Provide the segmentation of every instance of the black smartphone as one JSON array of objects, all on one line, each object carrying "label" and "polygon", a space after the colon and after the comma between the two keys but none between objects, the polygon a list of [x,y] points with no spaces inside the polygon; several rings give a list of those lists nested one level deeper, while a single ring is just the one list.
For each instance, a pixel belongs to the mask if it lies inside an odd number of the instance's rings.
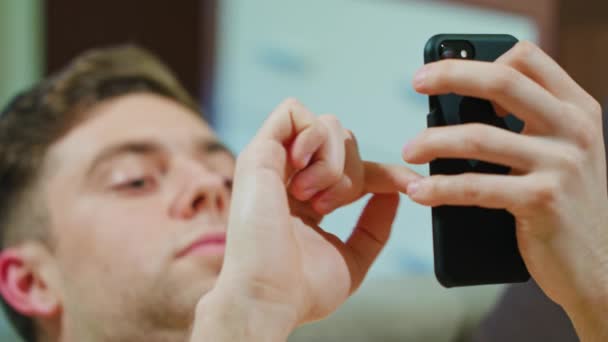
[{"label": "black smartphone", "polygon": [[[437,206],[432,209],[434,264],[436,277],[443,286],[450,287],[489,284],[521,282],[527,281],[530,276],[519,252],[516,238],[514,217],[506,210],[461,206]],[[477,122],[492,125],[519,133],[523,128],[523,123],[512,115],[501,117],[497,116],[491,103],[482,99],[461,96],[456,94],[444,94],[429,97],[429,114],[427,118],[428,127],[463,124]],[[425,47],[424,56],[425,64],[449,58],[475,60],[493,62],[517,43],[517,39],[510,35],[460,34],[442,34],[431,37]],[[464,173],[483,173],[506,174],[510,173],[510,168],[502,165],[493,164],[478,160],[454,159],[436,159],[430,163],[430,175],[441,174],[452,175]]]}]

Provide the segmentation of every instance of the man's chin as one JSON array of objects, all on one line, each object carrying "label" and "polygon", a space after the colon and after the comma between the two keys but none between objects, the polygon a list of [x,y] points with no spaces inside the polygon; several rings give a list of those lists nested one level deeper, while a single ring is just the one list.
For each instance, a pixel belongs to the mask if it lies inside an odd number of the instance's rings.
[{"label": "man's chin", "polygon": [[203,295],[213,288],[221,271],[224,259],[224,254],[219,252],[214,254],[193,252],[176,259],[165,278],[173,284],[170,287],[173,292],[172,297],[179,297],[179,301],[185,304],[192,303],[196,304]]},{"label": "man's chin", "polygon": [[191,319],[197,304],[202,297],[212,290],[216,283],[217,279],[217,275],[213,276],[207,275],[203,277],[199,274],[187,274],[187,277],[182,277],[178,282],[173,284],[171,287],[170,293],[165,297],[166,312],[167,314],[171,312],[176,316],[175,318],[181,317],[187,320]]},{"label": "man's chin", "polygon": [[225,245],[215,245],[211,246],[206,246],[203,248],[194,248],[181,255],[175,259],[176,265],[193,265],[198,269],[210,270],[219,273],[224,259],[225,249]]}]

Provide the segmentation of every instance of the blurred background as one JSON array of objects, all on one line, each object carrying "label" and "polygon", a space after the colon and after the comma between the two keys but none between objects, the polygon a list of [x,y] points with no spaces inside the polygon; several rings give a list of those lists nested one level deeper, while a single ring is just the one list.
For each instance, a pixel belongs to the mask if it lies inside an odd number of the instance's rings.
[{"label": "blurred background", "polygon": [[[414,93],[410,85],[413,74],[422,64],[422,52],[426,40],[436,33],[506,33],[538,43],[599,101],[608,99],[608,88],[603,84],[608,77],[608,27],[606,1],[542,0],[306,0],[202,0],[158,1],[0,0],[0,101],[4,105],[15,93],[65,65],[73,57],[89,48],[126,43],[136,43],[157,53],[176,73],[192,94],[196,95],[207,118],[236,153],[247,143],[268,113],[285,97],[295,96],[317,113],[334,113],[357,135],[363,158],[399,164],[401,146],[425,127],[426,97]],[[294,334],[293,341],[467,341],[477,334],[478,326],[500,301],[504,287],[490,286],[453,290],[441,289],[434,279],[430,211],[404,198],[392,239],[373,269],[365,286],[348,304],[328,321],[307,326]],[[359,203],[334,214],[323,223],[325,228],[345,238],[363,205]],[[6,324],[0,319],[0,341],[15,341]],[[422,173],[427,173],[427,166],[415,168]]]}]

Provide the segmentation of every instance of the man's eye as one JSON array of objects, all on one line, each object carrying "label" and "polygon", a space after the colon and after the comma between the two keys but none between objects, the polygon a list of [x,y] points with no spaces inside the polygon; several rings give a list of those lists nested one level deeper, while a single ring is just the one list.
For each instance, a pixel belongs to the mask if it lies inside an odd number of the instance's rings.
[{"label": "man's eye", "polygon": [[136,179],[138,180],[134,180],[127,184],[131,188],[144,188],[149,182],[145,179]]},{"label": "man's eye", "polygon": [[233,186],[233,180],[231,179],[225,179],[224,184],[226,188],[230,191],[232,190]]},{"label": "man's eye", "polygon": [[143,177],[141,178],[135,178],[131,180],[127,181],[116,186],[115,188],[120,191],[125,191],[131,193],[138,193],[145,192],[153,190],[156,185],[156,180],[152,177]]}]

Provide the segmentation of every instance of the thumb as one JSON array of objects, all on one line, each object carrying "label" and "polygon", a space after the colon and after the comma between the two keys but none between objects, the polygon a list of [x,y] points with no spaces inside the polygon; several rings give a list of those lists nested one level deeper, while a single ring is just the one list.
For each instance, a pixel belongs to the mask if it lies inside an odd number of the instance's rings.
[{"label": "thumb", "polygon": [[[289,228],[291,223],[288,199],[281,173],[276,169],[272,168],[268,163],[282,164],[287,157],[285,152],[279,152],[284,149],[278,144],[262,142],[249,145],[243,158],[239,159],[235,174],[228,223],[226,250],[222,270],[223,278],[254,279],[261,284],[273,283],[273,273],[287,274],[290,269],[276,269],[282,267],[292,267],[284,263],[277,263],[277,260],[295,260],[294,255],[296,251],[293,247],[293,229]],[[267,265],[276,265],[271,268]]]},{"label": "thumb", "polygon": [[352,283],[351,292],[354,292],[361,284],[373,263],[388,241],[393,223],[396,216],[399,203],[399,194],[392,194],[374,195],[369,201],[365,207],[355,228],[345,244],[346,249],[350,258],[347,259],[348,264],[351,274]]},{"label": "thumb", "polygon": [[291,241],[293,232],[289,229],[290,221],[289,203],[285,185],[289,172],[288,153],[285,147],[294,137],[319,128],[315,116],[295,100],[287,100],[277,107],[270,115],[251,142],[239,156],[237,160],[234,178],[224,266],[229,269],[236,264],[249,270],[253,271],[283,257],[288,257],[293,251],[287,242]]},{"label": "thumb", "polygon": [[284,146],[299,135],[317,129],[315,116],[297,101],[290,99],[280,104],[269,116],[251,142],[238,157],[235,171],[229,221],[227,255],[239,247],[229,248],[237,243],[246,245],[250,248],[256,248],[255,243],[265,238],[271,238],[275,232],[281,236],[289,222],[289,207],[285,184],[289,175],[288,152]]}]

